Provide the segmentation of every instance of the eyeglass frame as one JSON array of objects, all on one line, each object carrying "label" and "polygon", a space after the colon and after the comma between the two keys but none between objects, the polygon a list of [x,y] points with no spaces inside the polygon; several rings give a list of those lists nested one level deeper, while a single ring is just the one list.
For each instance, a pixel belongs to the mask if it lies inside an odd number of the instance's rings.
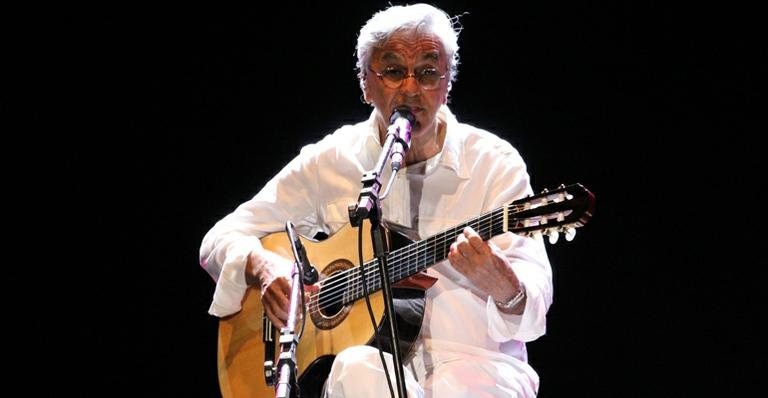
[{"label": "eyeglass frame", "polygon": [[[382,72],[376,72],[369,64],[368,70],[373,73],[381,80],[383,84],[389,88],[394,89],[398,89],[402,86],[406,79],[413,77],[416,81],[420,88],[430,91],[435,90],[439,87],[441,81],[445,79],[448,73],[447,71],[439,76],[439,80],[437,80],[437,84],[432,88],[428,88],[423,85],[417,76],[414,68],[414,72],[408,73],[400,80],[396,87],[392,87],[387,84],[388,80],[384,78]],[[437,68],[432,68],[436,70],[437,72]],[[404,69],[409,70],[406,68],[402,68]],[[427,70],[428,68],[423,69]]]}]

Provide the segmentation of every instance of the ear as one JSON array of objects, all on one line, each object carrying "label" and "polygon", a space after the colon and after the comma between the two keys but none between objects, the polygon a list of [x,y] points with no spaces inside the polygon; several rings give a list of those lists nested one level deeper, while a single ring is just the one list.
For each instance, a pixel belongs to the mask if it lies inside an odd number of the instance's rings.
[{"label": "ear", "polygon": [[360,81],[360,90],[364,91],[363,92],[363,95],[361,97],[366,104],[370,104],[371,103],[371,99],[369,94],[368,93],[368,85],[366,81],[365,82],[366,77],[364,75],[363,77]]},{"label": "ear", "polygon": [[367,104],[371,104],[371,101],[365,79],[360,81],[360,86],[363,93],[362,97],[363,97],[365,103]]}]

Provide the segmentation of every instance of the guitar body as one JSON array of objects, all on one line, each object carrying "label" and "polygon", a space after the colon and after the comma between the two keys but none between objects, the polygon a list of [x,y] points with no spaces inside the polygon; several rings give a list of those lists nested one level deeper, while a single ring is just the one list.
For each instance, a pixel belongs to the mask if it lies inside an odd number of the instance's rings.
[{"label": "guitar body", "polygon": [[[296,360],[302,397],[321,397],[321,389],[336,354],[348,347],[356,345],[374,344],[374,332],[365,300],[358,300],[350,304],[323,310],[318,307],[324,292],[322,288],[318,293],[306,294],[307,306],[307,318],[303,334],[296,349]],[[263,311],[258,290],[251,288],[246,292],[241,311],[220,321],[218,339],[218,375],[221,392],[224,397],[266,397],[275,395],[274,386],[267,386],[264,375],[265,347],[263,334],[265,326],[262,320]],[[318,270],[322,280],[336,272],[358,266],[357,230],[347,225],[321,243],[301,237],[310,261]],[[424,291],[418,286],[413,285],[406,287],[393,287],[393,298],[402,356],[408,353],[419,332],[423,315]],[[390,353],[391,348],[382,292],[377,290],[370,292],[370,302],[377,323],[382,326],[378,332],[384,349]],[[294,261],[289,239],[286,233],[275,233],[262,238],[262,244],[265,248]],[[373,257],[368,223],[363,225],[363,257],[366,262]],[[296,327],[296,332],[300,333],[301,321]],[[275,351],[279,355],[279,344]],[[279,332],[274,341],[279,339]]]},{"label": "guitar body", "polygon": [[[364,222],[362,240],[364,267],[358,265],[358,230],[346,225],[328,239],[318,242],[300,237],[310,262],[320,273],[319,291],[306,294],[307,320],[296,350],[298,381],[302,397],[320,397],[322,388],[334,357],[348,346],[374,344],[374,336],[378,336],[384,350],[392,352],[381,286],[378,262],[372,260],[370,224]],[[395,233],[385,234],[390,251],[387,255],[387,273],[392,284],[393,307],[400,345],[401,358],[406,358],[420,330],[424,311],[424,291],[437,280],[421,272],[447,258],[451,244],[466,226],[472,227],[485,240],[507,232],[528,236],[547,235],[552,245],[562,233],[567,241],[573,239],[576,229],[586,224],[594,212],[594,195],[580,184],[573,184],[517,200],[422,240],[408,244],[409,240]],[[264,318],[258,289],[249,289],[246,293],[241,311],[220,321],[218,341],[218,373],[221,393],[226,398],[275,396],[275,388],[266,384],[264,360],[272,360],[276,365],[280,347],[274,348],[279,337],[272,334],[274,327]],[[275,233],[261,239],[264,247],[294,262],[292,248],[287,233]],[[374,332],[364,296],[367,288],[373,313],[380,330]],[[300,332],[300,321],[296,333]]]}]

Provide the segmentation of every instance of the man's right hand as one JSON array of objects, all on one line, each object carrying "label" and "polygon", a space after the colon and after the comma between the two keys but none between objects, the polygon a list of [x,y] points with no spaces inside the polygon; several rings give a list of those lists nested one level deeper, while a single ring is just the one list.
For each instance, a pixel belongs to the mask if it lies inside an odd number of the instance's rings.
[{"label": "man's right hand", "polygon": [[270,321],[278,328],[284,327],[287,321],[289,309],[291,288],[291,275],[294,263],[268,250],[253,251],[249,256],[245,271],[245,277],[248,285],[260,289],[262,306]]}]

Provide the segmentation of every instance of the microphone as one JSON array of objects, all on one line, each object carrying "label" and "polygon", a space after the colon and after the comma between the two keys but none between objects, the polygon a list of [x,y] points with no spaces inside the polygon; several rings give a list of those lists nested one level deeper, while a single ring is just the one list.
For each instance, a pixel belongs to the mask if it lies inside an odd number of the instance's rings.
[{"label": "microphone", "polygon": [[311,285],[317,282],[319,277],[316,269],[311,264],[307,257],[305,249],[295,231],[293,224],[289,220],[286,223],[286,230],[293,250],[294,258],[301,264],[302,278],[302,282],[307,285]]},{"label": "microphone", "polygon": [[387,133],[393,135],[395,140],[392,147],[391,156],[390,154],[392,171],[397,172],[402,165],[406,153],[409,148],[411,135],[411,127],[415,120],[414,116],[407,107],[397,107],[393,112],[390,118],[390,125]]}]

